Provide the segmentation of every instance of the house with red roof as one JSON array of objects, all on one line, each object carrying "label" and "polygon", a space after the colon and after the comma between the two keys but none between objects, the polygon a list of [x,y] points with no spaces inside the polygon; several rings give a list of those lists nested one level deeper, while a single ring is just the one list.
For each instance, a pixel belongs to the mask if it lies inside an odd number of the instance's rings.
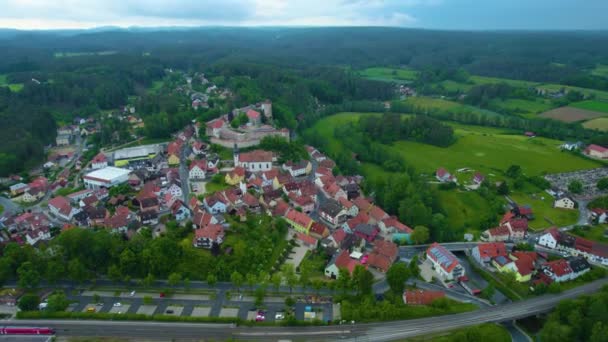
[{"label": "house with red roof", "polygon": [[372,204],[364,198],[362,197],[357,197],[353,202],[356,207],[358,208],[359,212],[367,213],[372,207]]},{"label": "house with red roof", "polygon": [[235,167],[235,168],[227,173],[226,172],[225,178],[225,182],[230,185],[236,185],[243,181],[245,178],[246,173],[244,168],[242,167]]},{"label": "house with red roof", "polygon": [[222,194],[218,192],[207,197],[203,200],[203,204],[208,211],[213,214],[222,213],[226,212],[230,203]]},{"label": "house with red roof", "polygon": [[323,239],[328,237],[330,233],[328,228],[325,224],[318,222],[314,222],[311,227],[309,233],[311,236],[316,238],[317,239]]},{"label": "house with red roof", "polygon": [[410,305],[430,305],[434,300],[445,297],[445,293],[443,291],[423,290],[415,289],[413,290],[408,290],[404,291],[403,296],[403,300],[405,304]]},{"label": "house with red roof", "polygon": [[343,229],[348,233],[353,233],[355,229],[358,224],[367,224],[370,220],[368,215],[363,212],[359,212],[359,214],[353,218],[350,219],[345,222],[342,226]]},{"label": "house with red roof", "polygon": [[235,150],[234,157],[234,166],[237,167],[239,166],[250,172],[268,171],[271,170],[274,157],[273,153],[269,151],[259,150],[249,151],[251,152],[240,153]]},{"label": "house with red roof", "polygon": [[378,224],[380,222],[384,219],[389,218],[389,215],[381,208],[375,205],[373,205],[369,211],[370,223],[374,224]]},{"label": "house with red roof", "polygon": [[298,232],[296,235],[297,240],[301,242],[302,245],[309,248],[310,249],[314,249],[316,248],[318,244],[318,240],[314,237],[310,235]]},{"label": "house with red roof", "polygon": [[584,149],[583,153],[589,157],[599,159],[608,159],[608,148],[598,145],[594,144],[590,144]]},{"label": "house with red roof", "polygon": [[80,211],[76,208],[72,208],[69,202],[66,197],[60,196],[56,196],[58,197],[53,198],[48,201],[48,207],[50,212],[56,216],[67,221],[70,221],[74,215]]},{"label": "house with red roof", "polygon": [[108,160],[106,156],[103,152],[99,152],[91,161],[90,168],[95,170],[96,169],[100,169],[104,168],[108,166]]},{"label": "house with red roof", "polygon": [[406,225],[400,222],[395,216],[384,218],[384,219],[377,223],[382,233],[386,235],[391,234],[397,233],[406,234],[411,234],[413,231],[413,229]]},{"label": "house with red roof", "polygon": [[226,122],[223,117],[209,121],[206,125],[206,135],[210,137],[220,138],[220,133],[222,129],[226,124]]},{"label": "house with red roof", "polygon": [[556,248],[561,238],[561,234],[557,228],[556,227],[552,227],[539,237],[537,244],[544,247],[554,249]]},{"label": "house with red roof", "polygon": [[259,200],[253,195],[247,192],[246,191],[243,195],[242,200],[243,203],[249,211],[257,213],[260,213],[261,209],[261,206]]},{"label": "house with red roof", "polygon": [[485,176],[479,172],[475,172],[474,176],[472,180],[474,184],[480,185],[485,180]]},{"label": "house with red roof", "polygon": [[510,254],[508,258],[505,258],[500,256],[493,259],[492,264],[500,273],[510,273],[514,274],[517,281],[520,282],[525,282],[530,281],[536,268],[535,264],[537,259],[537,255],[536,252],[528,252],[518,251]]},{"label": "house with red roof", "polygon": [[527,233],[528,227],[528,220],[525,218],[511,218],[510,220],[506,221],[499,226],[482,232],[480,237],[481,241],[490,242],[496,242],[515,241],[524,239]]},{"label": "house with red roof", "polygon": [[200,141],[194,141],[196,142],[192,143],[192,152],[197,155],[202,155],[207,147],[207,145]]},{"label": "house with red roof", "polygon": [[444,247],[436,242],[431,244],[426,251],[426,258],[432,262],[435,271],[440,278],[447,280],[457,280],[465,275],[465,270],[460,263],[456,256],[449,251]]},{"label": "house with red roof", "polygon": [[483,243],[479,244],[472,249],[471,252],[472,257],[480,264],[487,264],[491,262],[491,260],[499,256],[507,257],[506,245],[502,242],[497,242],[495,243]]},{"label": "house with red roof", "polygon": [[358,215],[359,211],[358,207],[354,205],[355,204],[351,201],[345,198],[341,198],[338,200],[346,212],[347,216],[352,217],[354,217]]},{"label": "house with red roof", "polygon": [[193,179],[200,180],[206,178],[210,174],[214,174],[218,172],[217,168],[210,168],[208,161],[204,160],[193,160],[190,165],[189,170],[189,179]]},{"label": "house with red roof", "polygon": [[304,213],[300,212],[296,210],[289,210],[285,216],[285,220],[289,223],[292,228],[298,232],[308,234],[312,225],[314,221],[310,217]]},{"label": "house with red roof", "polygon": [[206,211],[201,209],[202,208],[197,208],[192,211],[194,211],[194,215],[192,220],[195,227],[200,228],[213,224],[217,224],[218,220],[211,214]]},{"label": "house with red roof", "polygon": [[456,178],[452,175],[444,168],[443,167],[436,170],[436,178],[438,181],[443,183],[454,182],[456,181]]},{"label": "house with red roof", "polygon": [[258,126],[261,124],[261,115],[259,112],[252,109],[248,109],[250,110],[247,110],[246,115],[251,125]]},{"label": "house with red roof", "polygon": [[214,244],[222,244],[225,234],[224,229],[221,225],[217,224],[211,224],[195,230],[195,235],[193,239],[193,243],[194,247],[201,248],[211,249]]},{"label": "house with red roof", "polygon": [[173,203],[170,208],[172,214],[178,222],[188,219],[191,217],[191,213],[189,209],[181,200],[177,199]]},{"label": "house with red roof", "polygon": [[339,270],[343,269],[347,270],[351,275],[357,265],[361,265],[359,260],[351,258],[349,250],[343,250],[335,253],[330,261],[326,267],[324,271],[325,276],[332,279],[339,279]]},{"label": "house with red roof", "polygon": [[367,265],[376,269],[382,272],[387,272],[390,267],[396,260],[398,256],[398,246],[392,242],[383,240],[375,241],[373,251],[368,255]]}]

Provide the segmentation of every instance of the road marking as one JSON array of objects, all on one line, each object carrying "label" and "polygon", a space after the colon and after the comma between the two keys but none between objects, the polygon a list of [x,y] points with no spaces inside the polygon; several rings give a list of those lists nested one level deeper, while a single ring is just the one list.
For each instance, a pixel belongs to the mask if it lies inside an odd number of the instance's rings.
[{"label": "road marking", "polygon": [[352,332],[349,330],[331,330],[327,331],[322,331],[300,332],[238,332],[233,335],[250,336],[290,336],[299,335],[303,336],[312,335],[320,335],[349,334]]}]

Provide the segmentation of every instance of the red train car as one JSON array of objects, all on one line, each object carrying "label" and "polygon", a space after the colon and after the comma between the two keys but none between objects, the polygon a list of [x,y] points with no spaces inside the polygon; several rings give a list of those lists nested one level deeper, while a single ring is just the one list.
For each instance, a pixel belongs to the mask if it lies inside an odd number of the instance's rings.
[{"label": "red train car", "polygon": [[46,327],[9,327],[5,326],[0,328],[0,335],[52,335],[56,332],[54,329]]}]

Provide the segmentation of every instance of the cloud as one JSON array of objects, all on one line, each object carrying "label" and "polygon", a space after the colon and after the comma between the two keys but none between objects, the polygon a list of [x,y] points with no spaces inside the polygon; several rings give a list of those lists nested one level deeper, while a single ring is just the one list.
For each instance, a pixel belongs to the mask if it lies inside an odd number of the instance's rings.
[{"label": "cloud", "polygon": [[442,0],[259,0],[90,0],[85,2],[78,0],[0,0],[0,27],[37,28],[72,28],[108,25],[129,26],[204,25],[250,26],[279,25],[334,26],[338,25],[361,26],[408,26],[418,21],[407,9],[438,3]]}]

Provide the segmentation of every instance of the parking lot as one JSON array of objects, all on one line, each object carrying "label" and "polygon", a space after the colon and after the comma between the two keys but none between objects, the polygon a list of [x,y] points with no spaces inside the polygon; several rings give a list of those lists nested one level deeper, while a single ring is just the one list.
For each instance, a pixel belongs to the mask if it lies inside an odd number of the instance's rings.
[{"label": "parking lot", "polygon": [[[247,320],[255,320],[258,309],[263,309],[265,313],[265,321],[274,322],[277,313],[283,313],[286,309],[284,304],[285,298],[281,296],[267,296],[263,305],[259,308],[255,307],[253,296],[247,295],[239,296],[234,294],[228,300],[222,291],[214,296],[207,294],[176,294],[170,297],[160,298],[159,293],[135,293],[131,296],[129,292],[118,293],[99,291],[85,291],[79,295],[68,295],[69,299],[74,301],[66,310],[74,312],[158,315],[170,315],[186,317],[232,317]],[[319,303],[315,304],[300,302],[295,305],[295,314],[297,319],[301,320],[305,319],[307,309],[313,310],[317,319],[332,320],[334,315],[332,303]]]}]

